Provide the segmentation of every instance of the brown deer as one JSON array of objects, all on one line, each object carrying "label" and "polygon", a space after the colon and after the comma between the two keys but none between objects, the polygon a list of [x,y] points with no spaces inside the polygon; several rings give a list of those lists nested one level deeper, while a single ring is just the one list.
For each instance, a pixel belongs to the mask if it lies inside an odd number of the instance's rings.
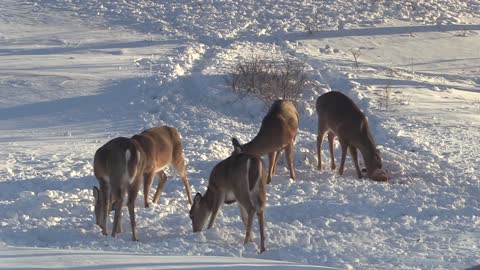
[{"label": "brown deer", "polygon": [[207,190],[204,197],[198,192],[194,198],[194,202],[189,213],[192,221],[193,232],[202,231],[209,218],[208,229],[212,227],[217,216],[218,212],[224,203],[229,204],[238,201],[240,209],[242,221],[246,227],[246,234],[244,243],[252,242],[252,230],[254,215],[256,212],[258,218],[260,231],[261,243],[261,252],[265,251],[265,226],[266,186],[267,174],[261,158],[255,155],[240,153],[238,147],[231,156],[217,164],[213,169],[210,176]]},{"label": "brown deer", "polygon": [[157,175],[159,182],[157,189],[154,196],[153,203],[157,203],[162,192],[167,179],[164,169],[170,164],[180,176],[182,180],[186,190],[189,205],[192,205],[192,200],[190,187],[187,179],[183,153],[183,147],[179,132],[175,128],[167,126],[160,126],[146,130],[139,134],[133,136],[131,139],[137,142],[144,154],[145,166],[143,170],[144,178],[144,191],[145,207],[149,207],[150,205],[148,201],[150,191],[155,175]]},{"label": "brown deer", "polygon": [[341,145],[342,153],[339,174],[343,174],[347,148],[349,149],[353,160],[358,177],[361,178],[362,176],[358,163],[357,148],[361,152],[365,163],[367,175],[370,178],[377,181],[388,181],[387,173],[382,169],[382,163],[379,150],[377,149],[365,116],[353,101],[345,95],[339,92],[332,91],[319,96],[316,102],[316,108],[318,116],[318,130],[317,143],[318,169],[321,170],[321,146],[325,132],[328,132],[328,140],[331,159],[331,168],[335,170],[335,164],[333,152],[333,141],[336,135]]},{"label": "brown deer", "polygon": [[125,194],[128,193],[127,205],[129,212],[134,242],[137,240],[134,206],[137,195],[143,180],[144,188],[145,206],[149,208],[148,197],[155,173],[160,178],[153,202],[157,203],[167,179],[164,170],[170,163],[180,175],[185,185],[190,206],[192,203],[191,194],[185,170],[182,145],[178,131],[172,127],[160,126],[145,131],[130,138],[119,137],[111,140],[97,150],[94,159],[94,174],[99,182],[100,188],[94,187],[93,192],[95,199],[95,208],[96,224],[100,226],[103,234],[107,236],[107,219],[110,211],[115,209],[114,221],[112,231],[112,238],[121,231],[121,212]]},{"label": "brown deer", "polygon": [[253,140],[245,144],[241,145],[236,138],[232,138],[232,143],[235,148],[239,148],[241,152],[263,156],[262,155],[268,154],[269,158],[269,166],[267,183],[271,183],[272,175],[275,174],[277,161],[281,151],[285,150],[287,162],[290,173],[290,178],[296,180],[293,164],[293,147],[298,128],[299,118],[297,110],[291,101],[283,100],[276,100],[272,105],[266,116],[264,118],[260,130]]}]

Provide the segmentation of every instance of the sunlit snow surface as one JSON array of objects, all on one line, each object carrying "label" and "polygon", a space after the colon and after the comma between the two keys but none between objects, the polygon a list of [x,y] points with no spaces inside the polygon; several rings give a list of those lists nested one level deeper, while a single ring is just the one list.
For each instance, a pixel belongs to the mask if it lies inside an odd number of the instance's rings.
[{"label": "sunlit snow surface", "polygon": [[[41,267],[55,261],[59,268],[77,266],[81,269],[107,268],[168,269],[174,264],[180,267],[202,269],[253,264],[268,268],[294,269],[301,266],[253,259],[277,260],[345,269],[463,269],[480,264],[479,172],[480,156],[478,137],[480,130],[480,4],[476,1],[445,0],[422,1],[413,8],[396,1],[105,1],[98,0],[68,1],[36,0],[28,2],[3,0],[0,6],[0,199],[0,267]],[[116,239],[102,236],[99,228],[94,225],[92,188],[96,181],[92,174],[92,161],[95,150],[113,137],[132,135],[148,127],[164,124],[172,125],[182,132],[189,180],[194,191],[204,193],[212,167],[231,153],[230,139],[233,135],[243,142],[253,139],[268,108],[257,98],[240,98],[229,91],[224,79],[232,64],[253,54],[274,58],[288,55],[306,62],[312,86],[305,89],[297,108],[300,114],[300,128],[295,147],[295,166],[298,182],[291,181],[282,156],[277,173],[267,191],[267,252],[258,255],[258,227],[254,226],[254,244],[242,245],[245,231],[236,206],[224,206],[213,229],[200,233],[192,233],[187,201],[181,181],[173,171],[169,171],[169,181],[158,205],[148,209],[143,208],[143,194],[139,195],[136,207],[139,242],[132,242],[127,211],[123,219],[125,232]],[[329,162],[326,142],[322,149],[323,171],[317,171],[315,98],[330,90],[340,91],[351,97],[368,116],[370,127],[382,153],[384,166],[392,180],[386,184],[358,178],[348,156],[345,174],[340,176],[325,165]],[[355,68],[351,50],[360,49],[359,68]],[[390,92],[390,104],[387,109],[381,103],[386,91]],[[227,256],[223,260],[206,256]],[[335,157],[340,158],[338,143]]]}]

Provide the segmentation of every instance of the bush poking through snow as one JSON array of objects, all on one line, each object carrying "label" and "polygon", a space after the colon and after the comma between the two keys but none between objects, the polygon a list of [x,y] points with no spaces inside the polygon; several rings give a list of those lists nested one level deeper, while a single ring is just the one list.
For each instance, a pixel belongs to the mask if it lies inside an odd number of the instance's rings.
[{"label": "bush poking through snow", "polygon": [[380,95],[378,99],[378,104],[380,109],[388,110],[391,109],[392,103],[392,91],[390,83],[381,90]]},{"label": "bush poking through snow", "polygon": [[256,96],[264,100],[268,103],[278,99],[290,100],[294,102],[299,100],[302,91],[307,82],[307,76],[305,71],[306,67],[305,63],[298,60],[285,57],[281,60],[271,60],[253,55],[250,59],[244,60],[239,60],[232,68],[231,74],[226,77],[226,83],[230,86],[233,91],[241,96],[251,95]]},{"label": "bush poking through snow", "polygon": [[455,34],[455,36],[460,37],[467,37],[468,35],[468,31],[466,27],[464,26],[459,32]]},{"label": "bush poking through snow", "polygon": [[354,59],[355,66],[358,70],[359,65],[358,62],[358,58],[360,57],[361,53],[361,49],[351,49],[350,51]]},{"label": "bush poking through snow", "polygon": [[312,8],[312,13],[311,15],[306,17],[305,24],[305,30],[310,34],[314,34],[314,33],[319,31],[320,29],[319,25],[321,25],[321,23],[319,23],[321,20],[321,15],[315,6],[313,7]]},{"label": "bush poking through snow", "polygon": [[380,93],[377,99],[378,107],[381,109],[385,110],[389,110],[393,109],[394,106],[403,105],[410,105],[411,95],[405,95],[400,91],[393,91],[390,84],[389,84],[385,86],[380,90]]}]

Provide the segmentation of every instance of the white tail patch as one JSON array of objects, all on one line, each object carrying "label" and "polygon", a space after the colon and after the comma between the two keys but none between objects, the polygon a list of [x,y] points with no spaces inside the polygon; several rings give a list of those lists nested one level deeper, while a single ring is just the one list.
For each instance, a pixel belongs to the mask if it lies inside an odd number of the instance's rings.
[{"label": "white tail patch", "polygon": [[[131,172],[130,173],[128,169],[129,167],[128,165],[131,157],[131,153],[129,149],[127,149],[125,155],[126,161],[125,172],[125,176],[128,180],[128,183],[131,184],[134,182],[135,177],[135,173]],[[132,175],[130,178],[130,174],[132,174]]]},{"label": "white tail patch", "polygon": [[126,161],[128,164],[129,159],[130,161],[131,153],[129,149],[128,149],[127,148],[125,155]]}]

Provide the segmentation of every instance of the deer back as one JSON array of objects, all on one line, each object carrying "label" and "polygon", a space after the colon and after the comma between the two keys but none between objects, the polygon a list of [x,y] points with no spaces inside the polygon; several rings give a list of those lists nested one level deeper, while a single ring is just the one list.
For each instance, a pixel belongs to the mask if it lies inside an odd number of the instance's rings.
[{"label": "deer back", "polygon": [[113,186],[117,184],[122,184],[121,180],[125,180],[124,177],[129,181],[134,178],[139,168],[139,162],[140,156],[136,145],[129,138],[119,137],[108,142],[97,150],[94,157],[94,173],[97,178],[106,180]]},{"label": "deer back", "polygon": [[161,127],[156,127],[146,130],[139,134],[133,136],[132,139],[138,144],[145,161],[145,171],[159,171],[167,166],[172,161],[173,155],[179,151],[175,151],[177,147],[182,147],[180,137],[176,129],[166,126],[159,126]]},{"label": "deer back", "polygon": [[364,114],[352,100],[340,92],[332,91],[322,95],[317,99],[316,108],[319,119],[319,125],[323,125],[333,132],[335,135],[361,150],[367,149],[368,152],[375,153],[375,144],[368,125],[368,122]]},{"label": "deer back", "polygon": [[292,142],[295,138],[297,133],[299,120],[298,112],[291,101],[283,100],[276,100],[272,105],[263,120],[260,130],[253,140],[248,143],[241,146],[242,152],[261,155],[282,149],[286,145]]},{"label": "deer back", "polygon": [[374,140],[369,127],[368,122],[365,116],[354,102],[344,94],[335,91],[331,91],[322,95],[317,99],[316,108],[319,120],[319,133],[321,127],[331,131],[339,138],[341,142],[345,143],[359,149],[363,157],[367,171],[367,175],[371,178],[378,181],[387,181],[388,178],[384,170],[382,170],[382,163],[379,151],[376,148]]},{"label": "deer back", "polygon": [[241,204],[251,202],[253,206],[263,207],[263,202],[254,202],[250,200],[259,194],[264,194],[267,177],[267,173],[265,167],[261,158],[256,155],[241,153],[232,155],[215,166],[210,175],[208,189],[215,190],[221,189],[227,194],[225,202],[229,204],[238,200]]}]

